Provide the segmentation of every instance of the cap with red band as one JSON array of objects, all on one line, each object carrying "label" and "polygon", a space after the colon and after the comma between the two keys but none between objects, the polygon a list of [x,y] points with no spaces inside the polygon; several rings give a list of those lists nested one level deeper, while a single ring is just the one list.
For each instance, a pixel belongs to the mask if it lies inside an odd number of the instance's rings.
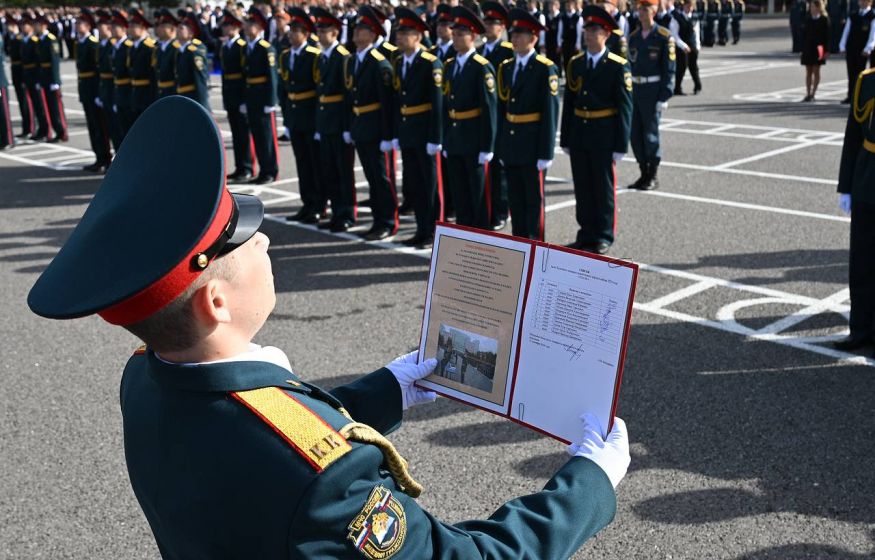
[{"label": "cap with red band", "polygon": [[594,26],[603,28],[609,32],[619,28],[619,26],[615,19],[605,10],[601,6],[589,5],[582,10],[581,15],[584,20],[584,27],[589,27]]},{"label": "cap with red band", "polygon": [[397,29],[402,30],[415,30],[421,33],[425,33],[428,29],[427,24],[412,10],[403,7],[399,7],[394,10],[395,18]]},{"label": "cap with red band", "polygon": [[366,27],[378,35],[385,35],[385,30],[382,25],[380,15],[371,6],[365,5],[359,8],[358,15],[355,22],[356,27]]},{"label": "cap with red band", "polygon": [[491,1],[486,1],[481,4],[481,8],[483,13],[483,22],[497,22],[506,25],[508,21],[508,11],[502,3]]},{"label": "cap with red band", "polygon": [[289,17],[289,22],[292,26],[305,28],[310,33],[315,32],[315,26],[313,21],[307,12],[298,7],[287,8],[286,12]]},{"label": "cap with red band", "polygon": [[465,6],[460,5],[452,7],[453,27],[455,28],[460,27],[465,28],[476,34],[483,34],[485,31],[485,27],[481,19],[469,8]]},{"label": "cap with red band", "polygon": [[537,18],[526,10],[515,8],[509,11],[508,17],[510,24],[510,32],[525,32],[538,33],[546,29]]},{"label": "cap with red band", "polygon": [[310,12],[314,19],[315,24],[317,28],[334,27],[341,31],[343,25],[341,21],[328,11],[320,7],[312,7]]}]

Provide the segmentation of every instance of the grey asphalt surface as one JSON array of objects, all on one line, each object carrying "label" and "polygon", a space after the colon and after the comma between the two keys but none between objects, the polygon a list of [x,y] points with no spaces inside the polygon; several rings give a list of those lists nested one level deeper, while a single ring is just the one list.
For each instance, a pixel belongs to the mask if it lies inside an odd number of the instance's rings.
[{"label": "grey asphalt surface", "polygon": [[[672,99],[664,120],[662,188],[650,194],[620,191],[617,241],[611,255],[642,263],[618,414],[629,423],[633,465],[619,488],[617,519],[574,558],[862,559],[875,557],[875,416],[871,415],[875,384],[875,361],[829,350],[828,342],[846,329],[848,220],[838,211],[835,184],[846,116],[844,60],[837,56],[824,67],[822,91],[815,103],[801,103],[805,76],[790,48],[786,20],[747,17],[739,45],[705,50],[701,59],[704,93]],[[2,343],[0,406],[0,558],[153,559],[159,555],[127,480],[121,438],[118,390],[121,368],[138,341],[94,317],[65,323],[39,319],[28,311],[25,300],[30,286],[74,227],[100,180],[73,167],[91,162],[70,61],[62,66],[72,141],[62,146],[22,146],[0,154],[0,339]],[[278,296],[277,309],[255,341],[285,348],[296,371],[308,380],[332,387],[377,368],[417,345],[427,271],[427,258],[390,244],[366,244],[267,219]],[[495,417],[446,400],[409,410],[404,427],[391,437],[426,488],[420,503],[446,522],[486,516],[508,499],[538,490],[567,457],[561,444]],[[568,159],[558,151],[548,187],[547,241],[568,244],[576,232]],[[282,143],[281,182],[261,191],[271,215],[281,217],[297,209],[291,147]],[[633,181],[638,170],[630,155],[619,167],[619,185]],[[214,110],[222,106],[217,88],[212,95]]]}]

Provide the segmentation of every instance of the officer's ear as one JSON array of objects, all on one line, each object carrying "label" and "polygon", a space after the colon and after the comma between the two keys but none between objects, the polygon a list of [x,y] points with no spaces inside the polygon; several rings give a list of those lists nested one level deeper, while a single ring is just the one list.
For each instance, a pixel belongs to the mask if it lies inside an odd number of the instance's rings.
[{"label": "officer's ear", "polygon": [[223,323],[230,323],[232,318],[230,309],[229,284],[221,279],[214,278],[209,280],[192,295],[192,312],[199,323],[210,328],[214,328]]}]

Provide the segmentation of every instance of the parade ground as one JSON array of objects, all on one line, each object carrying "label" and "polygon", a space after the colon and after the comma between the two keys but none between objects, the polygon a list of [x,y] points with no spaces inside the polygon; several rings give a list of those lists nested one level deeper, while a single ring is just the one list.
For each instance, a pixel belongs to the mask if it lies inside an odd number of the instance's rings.
[{"label": "parade ground", "polygon": [[[849,219],[837,207],[836,181],[847,113],[845,62],[840,55],[828,60],[815,102],[804,103],[804,70],[791,50],[787,19],[746,17],[740,44],[703,50],[700,60],[704,92],[672,99],[662,121],[661,189],[647,192],[624,190],[638,172],[631,150],[618,169],[618,232],[610,255],[639,263],[640,271],[618,413],[628,423],[632,457],[630,472],[619,486],[617,519],[573,558],[640,559],[861,559],[875,557],[875,414],[875,363],[871,346],[854,355],[833,350],[829,343],[847,333]],[[92,161],[72,62],[64,61],[61,73],[71,141],[59,144],[25,144],[0,153],[0,338],[2,342],[0,406],[0,559],[156,559],[159,553],[127,479],[121,433],[119,386],[122,368],[138,341],[95,317],[65,323],[31,315],[26,303],[28,290],[75,226],[102,177],[79,170]],[[235,189],[262,196],[269,214],[262,230],[268,235],[278,297],[275,312],[255,341],[285,349],[297,374],[329,388],[376,369],[418,345],[430,250],[413,250],[391,242],[364,243],[355,233],[333,234],[284,220],[300,206],[291,146],[282,142],[280,180],[265,187]],[[489,414],[443,399],[408,411],[402,428],[390,436],[425,489],[419,503],[446,522],[485,517],[507,500],[538,490],[568,457],[562,444]],[[574,199],[568,158],[558,150],[547,180],[546,241],[565,245],[575,239]],[[218,86],[210,95],[217,122],[228,131]],[[413,217],[405,217],[397,240],[413,234]],[[367,183],[357,167],[359,198],[367,198]],[[360,208],[361,230],[370,226],[369,215]],[[130,246],[131,260],[144,249]]]}]

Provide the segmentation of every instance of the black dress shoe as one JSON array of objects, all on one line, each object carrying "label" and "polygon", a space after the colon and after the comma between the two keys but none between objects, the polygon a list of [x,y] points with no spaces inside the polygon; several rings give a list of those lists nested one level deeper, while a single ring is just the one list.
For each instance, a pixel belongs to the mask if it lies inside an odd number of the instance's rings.
[{"label": "black dress shoe", "polygon": [[673,92],[673,95],[678,96],[684,96],[688,95],[681,90],[677,90]]},{"label": "black dress shoe", "polygon": [[83,170],[86,171],[98,173],[105,173],[108,167],[108,164],[97,162],[96,163],[83,167]]},{"label": "black dress shoe", "polygon": [[334,223],[330,220],[327,220],[320,222],[317,224],[317,228],[321,230],[323,230],[330,229]]},{"label": "black dress shoe", "polygon": [[605,254],[609,251],[611,244],[604,242],[598,242],[591,250],[591,252],[601,255]]},{"label": "black dress shoe", "polygon": [[398,211],[400,215],[409,215],[415,213],[412,204],[405,202],[399,206]]},{"label": "black dress shoe", "polygon": [[322,216],[318,213],[310,213],[297,220],[301,223],[306,224],[310,224],[310,225],[319,223]]},{"label": "black dress shoe", "polygon": [[55,136],[50,139],[47,140],[47,143],[53,144],[55,143],[59,143],[67,140],[60,136]]},{"label": "black dress shoe", "polygon": [[499,231],[505,228],[507,224],[507,219],[496,219],[491,225],[491,229],[494,231]]},{"label": "black dress shoe", "polygon": [[24,139],[25,138],[29,138],[31,135],[31,133],[29,132],[23,132],[15,137]]},{"label": "black dress shoe", "polygon": [[389,238],[393,235],[391,230],[389,228],[381,226],[381,227],[374,228],[368,233],[363,237],[367,241],[376,241],[385,240]]},{"label": "black dress shoe", "polygon": [[433,245],[434,239],[433,235],[427,235],[421,241],[413,246],[417,249],[422,249],[431,248]]},{"label": "black dress shoe", "polygon": [[695,86],[693,91],[694,95],[698,95],[702,90],[702,87],[700,86]]},{"label": "black dress shoe", "polygon": [[842,339],[834,342],[831,345],[836,349],[844,351],[849,351],[858,349],[873,343],[871,336],[850,335]]},{"label": "black dress shoe", "polygon": [[30,137],[30,141],[31,140],[36,142],[45,141],[48,139],[46,135],[35,135]]},{"label": "black dress shoe", "polygon": [[848,96],[841,101],[841,104],[848,104],[850,103],[850,99]]},{"label": "black dress shoe", "polygon": [[421,234],[418,233],[413,236],[409,238],[402,240],[400,243],[405,246],[412,247],[420,246],[424,244],[433,242],[433,235]]},{"label": "black dress shoe", "polygon": [[264,176],[259,176],[249,181],[249,184],[260,185],[264,185],[272,183],[277,179],[274,177],[268,176]]},{"label": "black dress shoe", "polygon": [[341,221],[332,222],[329,227],[330,231],[334,233],[347,232],[355,224],[350,220],[339,220]]},{"label": "black dress shoe", "polygon": [[301,221],[302,218],[310,214],[311,213],[304,208],[300,209],[294,214],[286,217],[286,221],[296,222],[297,221]]}]

